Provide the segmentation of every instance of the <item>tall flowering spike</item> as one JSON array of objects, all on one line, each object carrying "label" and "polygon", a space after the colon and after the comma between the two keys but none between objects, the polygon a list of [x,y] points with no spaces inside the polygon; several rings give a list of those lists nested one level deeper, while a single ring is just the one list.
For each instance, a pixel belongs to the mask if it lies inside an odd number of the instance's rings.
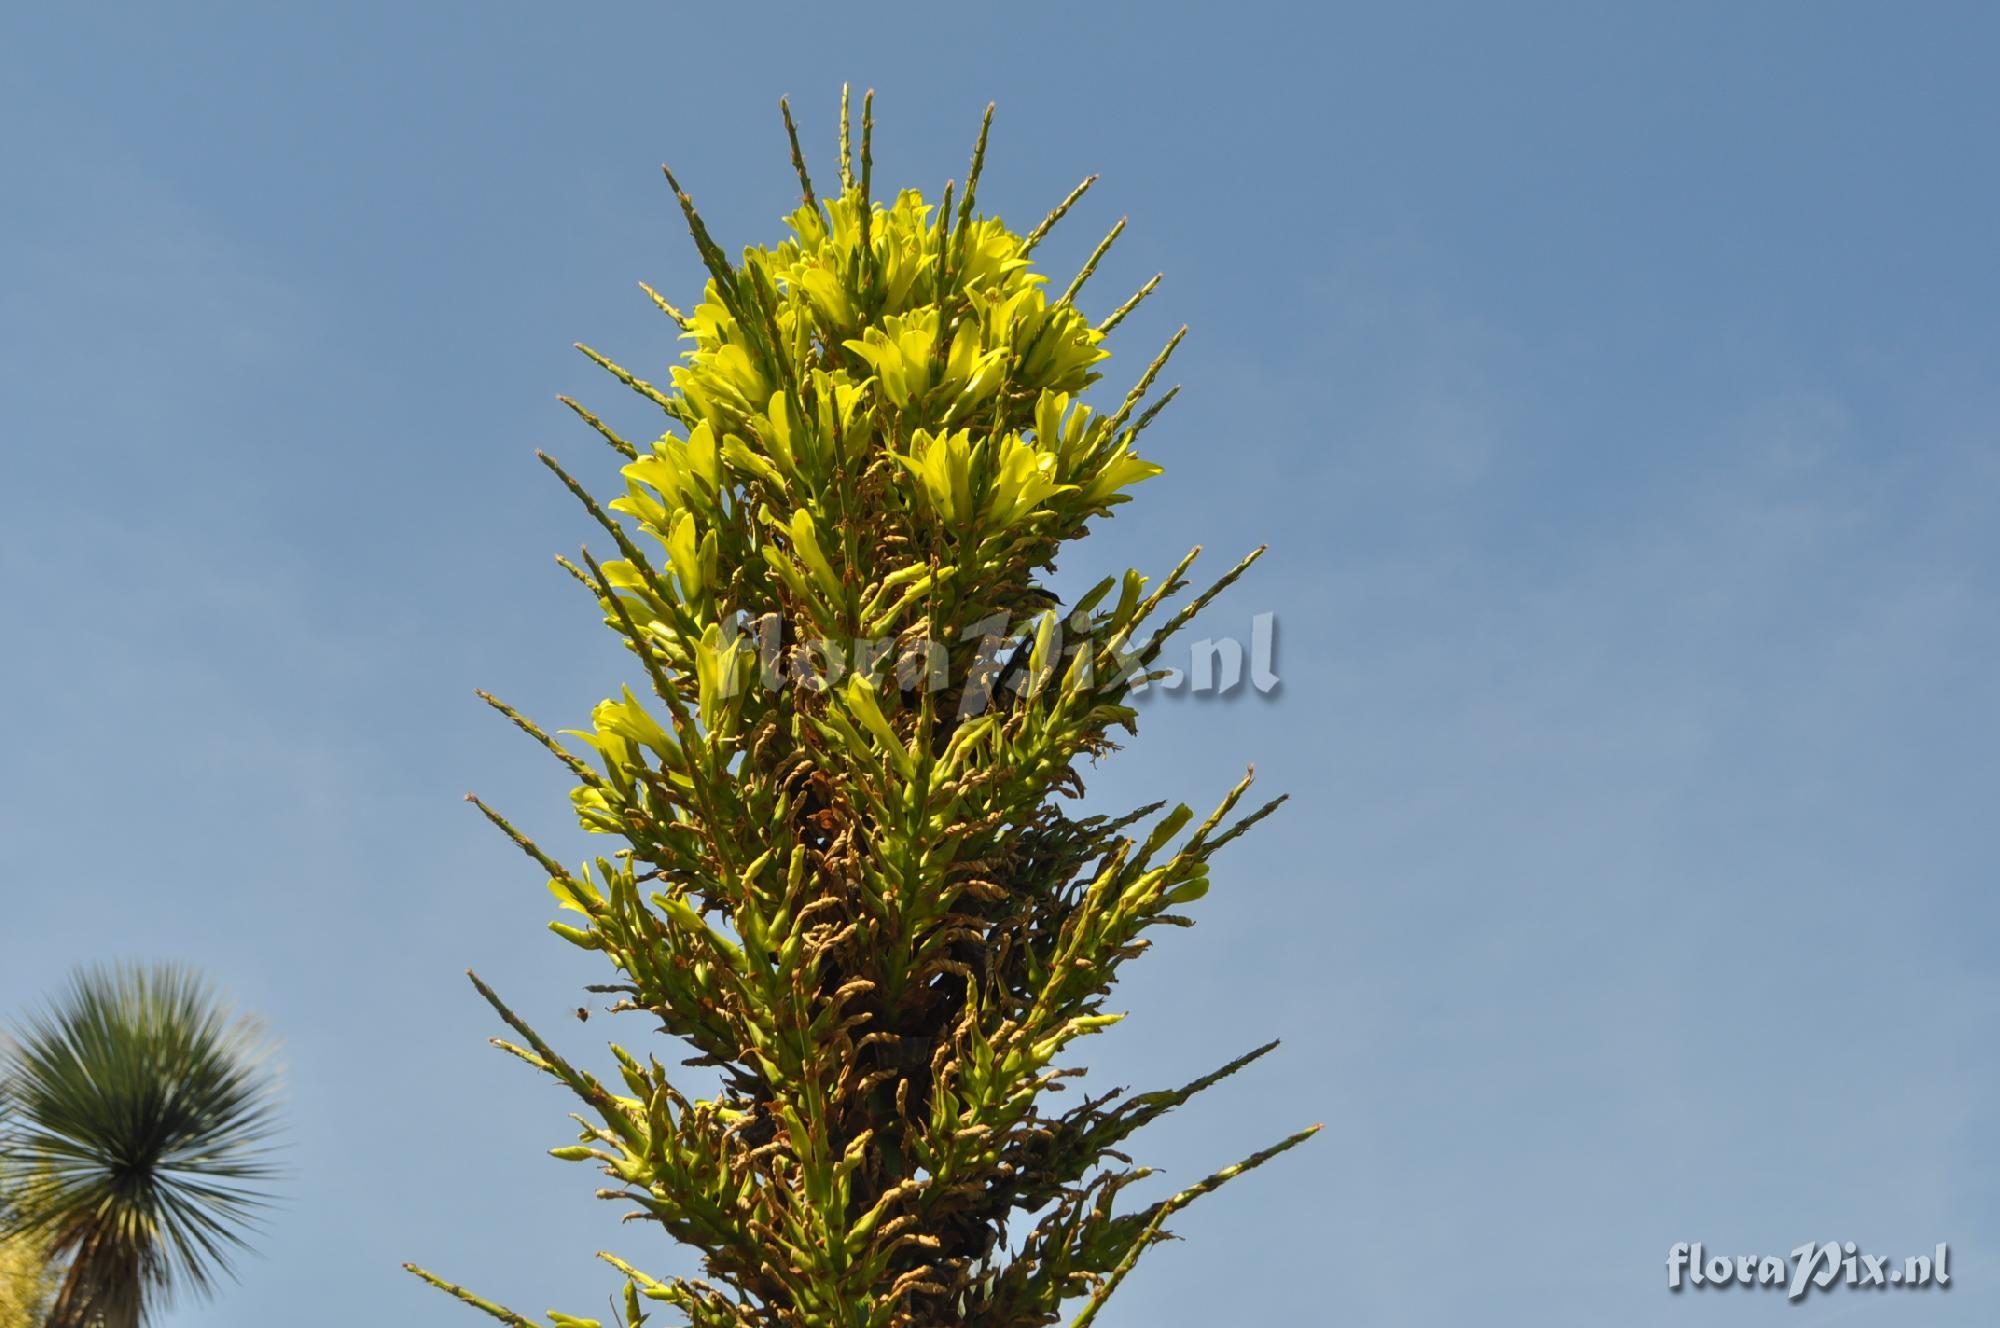
[{"label": "tall flowering spike", "polygon": [[[551,460],[619,554],[565,565],[591,592],[650,686],[599,702],[573,751],[497,699],[488,700],[572,771],[575,815],[609,847],[589,864],[565,869],[497,813],[481,808],[549,874],[562,939],[604,956],[618,1004],[719,1072],[715,1097],[677,1087],[657,1055],[616,1048],[616,1084],[579,1070],[479,983],[516,1040],[499,1044],[569,1088],[582,1104],[579,1142],[552,1151],[610,1177],[603,1194],[702,1252],[707,1280],[656,1278],[607,1253],[623,1282],[613,1310],[632,1328],[664,1301],[697,1328],[1014,1328],[1090,1318],[1180,1207],[1311,1135],[1308,1129],[1163,1200],[1127,1203],[1121,1192],[1144,1175],[1121,1151],[1134,1131],[1271,1049],[1265,1046],[1180,1089],[1060,1103],[1078,1040],[1120,1019],[1104,1007],[1119,968],[1208,890],[1211,855],[1277,803],[1238,814],[1248,778],[1202,821],[1186,805],[1116,817],[1073,815],[1082,766],[1137,723],[1129,698],[1162,644],[1209,596],[1169,611],[1191,556],[1160,584],[1128,571],[1064,606],[1043,582],[1062,548],[1159,470],[1134,445],[1151,412],[1128,424],[1165,356],[1107,414],[1082,401],[1107,359],[1103,329],[1074,304],[1081,278],[1055,299],[1027,255],[1076,195],[1026,238],[973,208],[986,124],[956,213],[913,192],[872,200],[872,102],[864,98],[858,167],[844,94],[838,196],[816,195],[785,109],[802,199],[783,242],[727,259],[676,182],[674,189],[711,275],[699,303],[678,319],[692,343],[663,389],[590,354],[664,414],[662,437],[634,447],[573,406],[623,453],[625,490],[602,505]],[[430,1273],[415,1272],[509,1324],[531,1321]]]}]

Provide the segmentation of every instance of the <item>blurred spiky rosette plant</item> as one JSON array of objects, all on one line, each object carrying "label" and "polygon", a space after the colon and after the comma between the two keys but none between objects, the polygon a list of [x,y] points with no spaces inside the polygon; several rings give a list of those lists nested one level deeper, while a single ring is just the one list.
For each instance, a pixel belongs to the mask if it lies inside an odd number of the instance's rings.
[{"label": "blurred spiky rosette plant", "polygon": [[[1114,230],[1057,297],[1030,264],[1037,245],[1092,183],[1088,179],[1025,236],[975,209],[990,107],[961,197],[874,199],[870,102],[864,99],[857,151],[843,94],[838,195],[815,191],[788,107],[783,116],[803,197],[785,242],[728,259],[668,172],[710,280],[687,314],[647,291],[692,345],[663,389],[584,351],[666,415],[665,435],[640,447],[570,403],[625,460],[625,492],[602,506],[553,459],[542,458],[608,535],[618,557],[564,562],[641,664],[652,693],[602,701],[577,754],[497,698],[486,699],[568,766],[582,825],[623,845],[572,871],[480,803],[481,810],[547,871],[565,940],[610,961],[615,1010],[647,1016],[717,1075],[715,1096],[697,1100],[656,1057],[614,1046],[618,1084],[577,1068],[473,977],[518,1041],[495,1040],[576,1095],[581,1142],[553,1154],[600,1168],[613,1182],[598,1192],[701,1252],[707,1279],[657,1278],[606,1252],[626,1281],[612,1311],[631,1326],[664,1301],[698,1328],[1009,1328],[1056,1323],[1067,1301],[1086,1325],[1176,1210],[1310,1136],[1309,1129],[1150,1205],[1120,1200],[1147,1173],[1119,1150],[1136,1130],[1271,1049],[1266,1045],[1174,1091],[1052,1100],[1081,1069],[1059,1065],[1073,1042],[1120,1019],[1103,1008],[1119,968],[1208,890],[1211,856],[1278,804],[1232,820],[1247,778],[1198,824],[1188,806],[1074,817],[1082,761],[1109,752],[1164,641],[1257,556],[1174,612],[1193,553],[1158,584],[1127,571],[1063,606],[1043,582],[1060,550],[1158,470],[1134,445],[1172,391],[1139,413],[1179,334],[1109,414],[1081,402],[1108,355],[1102,342],[1159,280],[1094,322],[1077,303]],[[426,1271],[413,1272],[511,1325],[531,1321]],[[557,1326],[598,1322],[550,1312]]]}]

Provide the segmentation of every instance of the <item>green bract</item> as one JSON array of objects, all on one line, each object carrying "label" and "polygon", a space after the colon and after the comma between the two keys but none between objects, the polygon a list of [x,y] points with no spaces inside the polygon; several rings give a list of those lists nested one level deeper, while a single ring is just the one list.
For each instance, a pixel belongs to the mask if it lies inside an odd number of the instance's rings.
[{"label": "green bract", "polygon": [[[580,1143],[554,1153],[602,1168],[617,1198],[703,1253],[710,1282],[654,1278],[607,1254],[626,1279],[622,1321],[638,1325],[648,1301],[671,1303],[693,1324],[861,1328],[1045,1325],[1077,1298],[1085,1324],[1176,1208],[1311,1134],[1309,1130],[1165,1200],[1119,1212],[1119,1191],[1146,1174],[1116,1151],[1129,1134],[1266,1049],[1178,1090],[1050,1108],[1068,1043],[1119,1019],[1102,1008],[1117,968],[1207,889],[1210,855],[1277,804],[1225,825],[1249,780],[1194,829],[1189,808],[1073,818],[1079,759],[1105,753],[1162,641],[1250,563],[1173,614],[1161,615],[1194,555],[1157,586],[1131,571],[1063,607],[1041,581],[1060,549],[1157,471],[1134,447],[1159,404],[1134,417],[1178,336],[1110,413],[1085,405],[1109,332],[1153,285],[1095,324],[1075,301],[1116,228],[1068,289],[1053,297],[1031,261],[1036,244],[1090,182],[1026,236],[974,211],[984,127],[963,199],[873,201],[866,112],[855,174],[844,103],[839,196],[819,198],[791,136],[804,198],[784,243],[727,260],[675,184],[711,280],[689,313],[653,297],[693,344],[663,389],[585,351],[666,414],[666,433],[640,448],[576,408],[626,459],[624,492],[603,506],[545,457],[616,544],[617,559],[568,564],[642,663],[653,693],[601,702],[574,752],[498,701],[492,702],[569,766],[580,821],[620,846],[572,872],[488,811],[543,866],[566,920],[553,930],[614,966],[617,1010],[646,1013],[721,1077],[713,1099],[684,1097],[657,1060],[615,1048],[621,1082],[608,1085],[573,1067],[479,984],[524,1045],[501,1044],[570,1087],[585,1107]],[[424,1272],[427,1279],[512,1324],[526,1320]]]}]

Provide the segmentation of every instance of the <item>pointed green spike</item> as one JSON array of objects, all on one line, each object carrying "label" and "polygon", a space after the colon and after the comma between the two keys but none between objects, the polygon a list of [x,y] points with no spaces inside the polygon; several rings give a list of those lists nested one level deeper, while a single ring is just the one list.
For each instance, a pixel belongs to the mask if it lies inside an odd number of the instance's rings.
[{"label": "pointed green spike", "polygon": [[1091,174],[1079,184],[1028,233],[1023,242],[1023,253],[1031,252],[1053,228],[1099,179],[1099,175]]},{"label": "pointed green spike", "polygon": [[984,168],[989,133],[995,110],[995,104],[989,102],[983,114],[979,133],[975,145],[966,183],[965,192],[960,204],[958,218],[958,227],[962,231],[972,219],[977,188]]},{"label": "pointed green spike", "polygon": [[1071,1321],[1070,1328],[1088,1328],[1109,1298],[1131,1271],[1146,1248],[1162,1238],[1164,1221],[1197,1199],[1313,1137],[1322,1127],[1317,1124],[1222,1170],[1149,1209],[1147,1223],[1109,1275],[1090,1295],[1083,1310]]},{"label": "pointed green spike", "polygon": [[587,345],[576,343],[575,348],[628,387],[672,414],[676,412],[677,403],[664,392],[652,384],[638,378]]},{"label": "pointed green spike", "polygon": [[675,196],[702,259],[726,299],[734,285],[734,271],[726,256],[712,239],[689,194],[682,188],[669,167],[663,164],[661,170]]},{"label": "pointed green spike", "polygon": [[664,313],[684,332],[690,330],[690,325],[685,315],[677,308],[669,302],[655,289],[648,283],[641,281],[638,285],[649,297],[656,307]]},{"label": "pointed green spike", "polygon": [[1057,303],[1070,304],[1095,271],[1098,264],[1125,228],[1128,218],[1121,217],[1092,252],[1083,266],[1059,299]]},{"label": "pointed green spike", "polygon": [[1159,285],[1163,278],[1163,274],[1157,274],[1150,279],[1131,297],[1110,314],[1096,329],[1101,334],[1107,334],[1139,306]]},{"label": "pointed green spike", "polygon": [[853,159],[851,144],[849,100],[849,85],[843,84],[841,93],[839,141],[840,173],[843,193],[850,191],[854,188]]},{"label": "pointed green spike", "polygon": [[1177,330],[1131,390],[1109,424],[1109,431],[1115,434],[1146,394],[1157,377],[1188,332],[1188,326],[1184,325]]},{"label": "pointed green spike", "polygon": [[597,417],[567,395],[556,398],[600,435],[613,449],[628,459],[636,459],[638,454],[636,448],[613,431]]},{"label": "pointed green spike", "polygon": [[793,116],[787,99],[781,98],[779,103],[789,142],[792,163],[799,180],[802,192],[802,202],[807,207],[817,209],[819,205],[807,168]]},{"label": "pointed green spike", "polygon": [[874,123],[872,115],[873,88],[864,92],[860,161],[861,165],[860,184],[862,201],[865,205],[872,200],[872,168],[873,164],[872,141]]},{"label": "pointed green spike", "polygon": [[512,1311],[477,1296],[463,1287],[449,1282],[411,1263],[404,1263],[404,1269],[424,1281],[463,1302],[515,1328],[543,1328],[531,1320]]},{"label": "pointed green spike", "polygon": [[1135,438],[1145,430],[1150,424],[1177,396],[1182,387],[1176,383],[1165,391],[1159,399],[1141,413],[1129,427],[1125,436],[1129,440]]}]

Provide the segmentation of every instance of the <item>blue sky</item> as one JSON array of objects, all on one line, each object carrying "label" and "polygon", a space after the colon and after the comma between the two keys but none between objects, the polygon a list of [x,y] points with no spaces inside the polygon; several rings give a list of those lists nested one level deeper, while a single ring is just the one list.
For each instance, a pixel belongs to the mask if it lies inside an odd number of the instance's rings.
[{"label": "blue sky", "polygon": [[[563,727],[624,678],[619,652],[549,557],[590,534],[531,454],[546,446],[605,482],[609,455],[552,400],[566,391],[639,428],[647,416],[568,347],[584,339],[639,369],[677,353],[636,280],[688,298],[700,278],[656,166],[670,160],[728,247],[773,238],[794,191],[774,102],[788,93],[825,173],[840,83],[878,89],[878,181],[935,189],[962,170],[984,102],[1000,103],[982,203],[1025,226],[1089,171],[1105,178],[1043,252],[1063,278],[1117,216],[1133,221],[1092,287],[1105,308],[1160,269],[1168,283],[1120,332],[1112,392],[1185,320],[1181,399],[1147,437],[1167,471],[1078,551],[1068,575],[1168,566],[1188,544],[1273,552],[1209,619],[1217,634],[1278,614],[1284,686],[1275,697],[1150,703],[1134,747],[1096,772],[1099,805],[1218,796],[1248,762],[1295,803],[1230,852],[1194,932],[1174,935],[1121,988],[1133,1019],[1089,1048],[1097,1085],[1179,1083],[1272,1035],[1285,1049],[1158,1127],[1139,1153],[1184,1181],[1313,1119],[1324,1137],[1192,1211],[1127,1286],[1105,1324],[1990,1324],[2000,1317],[1994,790],[2000,787],[2000,374],[1995,11],[1981,5],[955,7],[20,6],[0,20],[1,568],[9,738],[0,757],[0,1019],[37,1001],[85,958],[172,957],[200,963],[285,1038],[294,1178],[238,1288],[166,1325],[479,1322],[397,1270],[412,1258],[526,1311],[602,1307],[601,1246],[663,1271],[686,1262],[591,1198],[592,1177],[540,1154],[568,1139],[563,1096],[483,1044],[494,1023],[459,974],[470,965],[580,1053],[605,1035],[565,1019],[593,966],[541,930],[551,908],[537,875],[457,800],[470,787],[573,854],[560,771],[471,697],[480,685]],[[1960,1285],[1944,1295],[1837,1293],[1799,1310],[1758,1292],[1669,1296],[1663,1260],[1675,1240],[1758,1254],[1832,1238],[1899,1255],[1951,1241]]]}]

